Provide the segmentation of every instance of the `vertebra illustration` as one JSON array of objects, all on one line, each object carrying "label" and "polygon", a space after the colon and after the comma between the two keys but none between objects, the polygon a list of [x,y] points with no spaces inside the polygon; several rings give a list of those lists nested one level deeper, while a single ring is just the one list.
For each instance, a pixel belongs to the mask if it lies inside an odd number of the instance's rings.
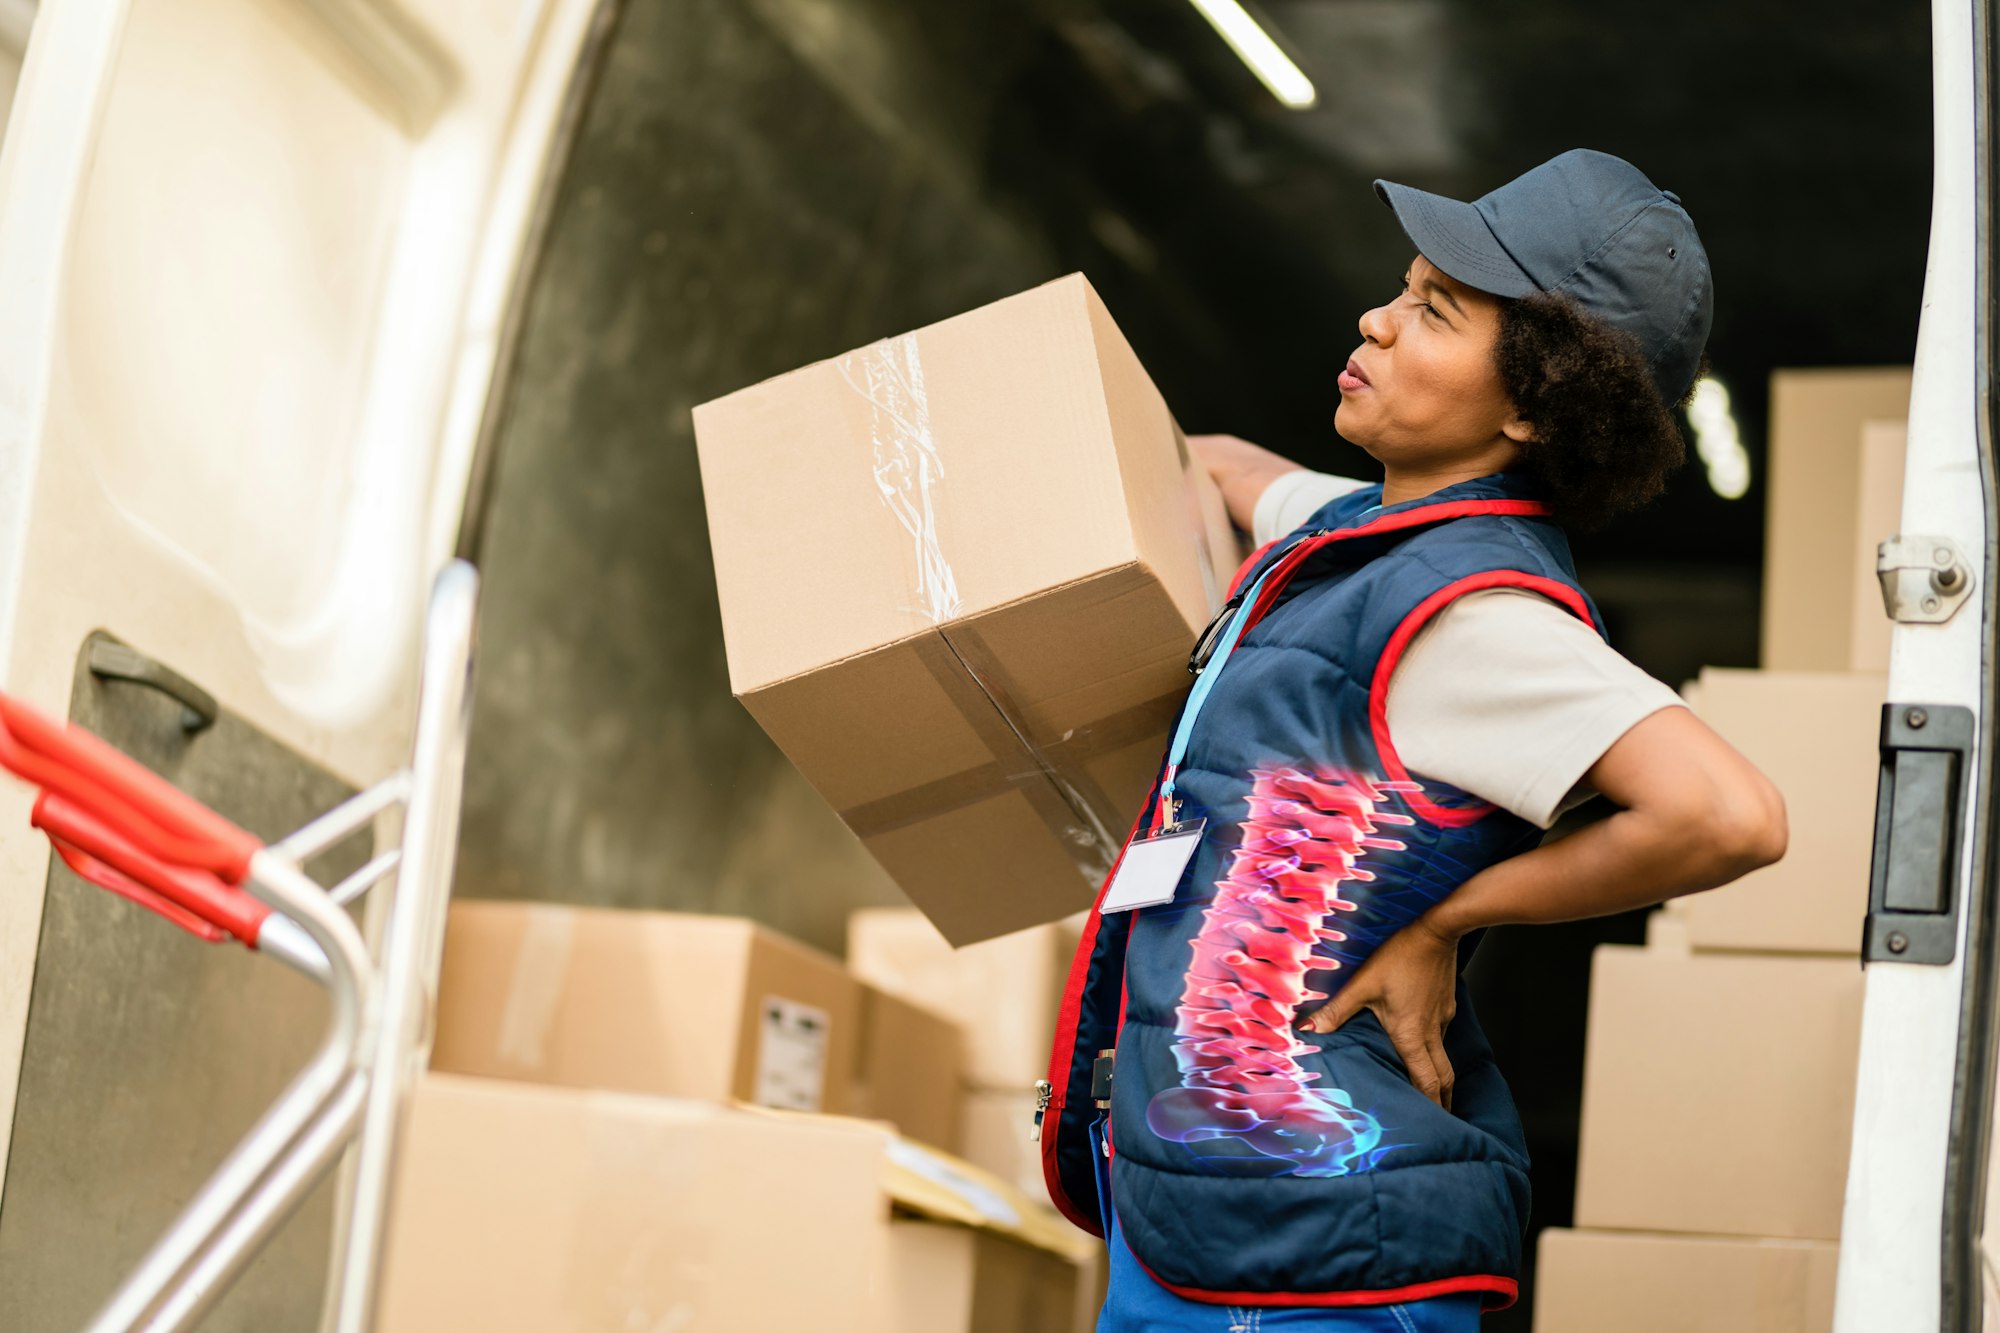
[{"label": "vertebra illustration", "polygon": [[1315,1049],[1298,1039],[1293,1026],[1299,1005],[1327,997],[1304,986],[1308,971],[1338,969],[1340,961],[1315,953],[1318,945],[1348,938],[1326,920],[1358,906],[1340,895],[1341,885],[1374,880],[1358,863],[1366,850],[1403,850],[1404,842],[1376,836],[1379,825],[1412,825],[1412,818],[1378,808],[1392,793],[1421,791],[1418,783],[1377,781],[1348,771],[1313,775],[1290,767],[1255,770],[1242,839],[1205,913],[1177,1013],[1175,1053],[1182,1082],[1152,1097],[1145,1118],[1155,1135],[1181,1143],[1230,1138],[1264,1156],[1271,1174],[1339,1176],[1370,1166],[1382,1139],[1382,1126],[1338,1087],[1308,1087],[1321,1076],[1302,1068],[1297,1058]]}]

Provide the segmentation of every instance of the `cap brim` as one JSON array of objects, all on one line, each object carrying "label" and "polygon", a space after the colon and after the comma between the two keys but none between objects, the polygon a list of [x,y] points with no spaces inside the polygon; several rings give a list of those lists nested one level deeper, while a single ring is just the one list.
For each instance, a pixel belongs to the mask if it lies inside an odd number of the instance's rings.
[{"label": "cap brim", "polygon": [[1445,274],[1478,290],[1506,298],[1519,298],[1540,289],[1499,243],[1474,205],[1378,179],[1373,186],[1422,255]]}]

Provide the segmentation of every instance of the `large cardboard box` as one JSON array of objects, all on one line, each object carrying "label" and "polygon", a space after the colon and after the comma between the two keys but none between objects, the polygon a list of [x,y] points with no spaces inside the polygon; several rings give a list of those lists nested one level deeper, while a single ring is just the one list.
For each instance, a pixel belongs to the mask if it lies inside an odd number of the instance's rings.
[{"label": "large cardboard box", "polygon": [[1605,945],[1594,953],[1588,1017],[1575,1216],[1578,1227],[1669,1231],[1834,1240],[1839,1234],[1854,1103],[1863,979],[1855,960],[1781,955],[1715,954]]},{"label": "large cardboard box", "polygon": [[1897,531],[1900,513],[1903,449],[1911,380],[1909,368],[1779,370],[1772,374],[1761,665],[1777,670],[1887,671],[1889,630],[1873,568],[1876,545]]},{"label": "large cardboard box", "polygon": [[1683,899],[1690,940],[1696,948],[1805,951],[1857,956],[1867,911],[1881,712],[1886,692],[1886,677],[1871,674],[1704,669],[1690,700],[1694,711],[1771,779],[1785,796],[1790,833],[1786,857],[1733,883]]},{"label": "large cardboard box", "polygon": [[875,1333],[890,1325],[888,1203],[883,1191],[884,1138],[858,1121],[759,1117],[704,1103],[431,1075],[416,1090],[404,1143],[380,1300],[380,1333],[599,1333],[603,1330],[672,1328],[678,1333],[769,1333],[780,1328]]},{"label": "large cardboard box", "polygon": [[1645,945],[1649,949],[1685,953],[1691,949],[1686,920],[1686,896],[1667,900],[1646,916]]},{"label": "large cardboard box", "polygon": [[754,1103],[810,1111],[849,1112],[860,1046],[860,987],[836,960],[745,919],[670,913],[463,900],[452,903],[448,919],[432,1067],[441,1071],[586,1087]]},{"label": "large cardboard box", "polygon": [[1034,1137],[1035,1089],[980,1089],[968,1091],[963,1099],[957,1151],[966,1160],[1003,1179],[1031,1198],[1042,1199],[1048,1197],[1039,1144]]},{"label": "large cardboard box", "polygon": [[891,1255],[899,1308],[894,1333],[1086,1333],[1092,1324],[1079,1321],[1092,1287],[1092,1267],[986,1230],[941,1225],[914,1219],[900,1219],[891,1224]]},{"label": "large cardboard box", "polygon": [[1831,1333],[1838,1246],[1826,1241],[1705,1237],[1547,1228],[1540,1233],[1534,1288],[1534,1333],[1800,1333]]},{"label": "large cardboard box", "polygon": [[955,1153],[960,1153],[963,1052],[962,1031],[955,1021],[873,986],[861,986],[861,1030],[852,1114],[892,1122],[906,1137]]},{"label": "large cardboard box", "polygon": [[955,1020],[964,1032],[966,1081],[976,1088],[1021,1089],[1046,1076],[1057,1012],[1083,918],[1032,928],[956,949],[922,913],[908,909],[883,908],[858,910],[849,919],[847,958],[849,969],[862,980]]},{"label": "large cardboard box", "polygon": [[1189,683],[1184,664],[1242,555],[1217,492],[1189,453],[1169,411],[1087,280],[1076,274],[910,334],[884,340],[696,407],[694,417],[732,691],[921,909],[957,944],[1050,921],[1085,906],[1119,848],[1162,754],[1170,719]]},{"label": "large cardboard box", "polygon": [[594,1333],[614,1329],[672,1329],[679,1333],[765,1333],[782,1328],[838,1333],[1081,1333],[1101,1282],[1094,1240],[977,1169],[860,1120],[729,1107],[711,1103],[432,1074],[418,1085],[401,1154],[378,1324],[383,1333],[476,1329],[484,1333]]},{"label": "large cardboard box", "polygon": [[[1105,1276],[1102,1243],[1076,1229],[1041,1200],[1041,1190],[1030,1196],[973,1164],[901,1139],[889,1142],[885,1185],[899,1220],[891,1236],[892,1283],[898,1310],[897,1333],[1088,1333],[1102,1304]],[[920,1219],[921,1230],[906,1219]]]}]

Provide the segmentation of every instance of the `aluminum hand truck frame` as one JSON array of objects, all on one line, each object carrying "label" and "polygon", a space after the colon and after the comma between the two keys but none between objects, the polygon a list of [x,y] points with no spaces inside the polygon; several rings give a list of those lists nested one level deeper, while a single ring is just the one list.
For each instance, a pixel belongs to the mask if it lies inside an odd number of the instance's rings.
[{"label": "aluminum hand truck frame", "polygon": [[[313,1057],[235,1148],[89,1324],[87,1333],[169,1333],[194,1325],[351,1145],[354,1150],[346,1212],[336,1239],[324,1326],[336,1333],[363,1333],[372,1325],[395,1157],[408,1091],[424,1062],[455,851],[468,725],[478,577],[471,565],[455,560],[438,576],[427,613],[413,750],[407,766],[269,846],[83,729],[57,722],[16,699],[0,694],[0,766],[42,789],[31,820],[75,873],[214,943],[233,939],[311,977],[329,992],[329,1028]],[[303,863],[399,807],[403,813],[401,843],[329,889],[304,873]],[[343,905],[393,874],[393,899],[380,915],[380,957],[373,956]]]}]

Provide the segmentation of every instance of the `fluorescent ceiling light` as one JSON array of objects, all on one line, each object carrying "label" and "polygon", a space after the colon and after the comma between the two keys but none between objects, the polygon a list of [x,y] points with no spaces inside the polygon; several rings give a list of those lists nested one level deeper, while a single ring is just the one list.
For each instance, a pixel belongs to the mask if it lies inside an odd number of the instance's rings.
[{"label": "fluorescent ceiling light", "polygon": [[1721,381],[1705,377],[1697,385],[1686,412],[1696,438],[1696,451],[1704,465],[1711,490],[1725,499],[1738,499],[1746,494],[1750,484],[1750,462],[1732,411],[1729,393]]},{"label": "fluorescent ceiling light", "polygon": [[1194,5],[1274,96],[1286,107],[1304,109],[1315,105],[1317,98],[1313,85],[1307,77],[1237,0],[1190,0]]}]

